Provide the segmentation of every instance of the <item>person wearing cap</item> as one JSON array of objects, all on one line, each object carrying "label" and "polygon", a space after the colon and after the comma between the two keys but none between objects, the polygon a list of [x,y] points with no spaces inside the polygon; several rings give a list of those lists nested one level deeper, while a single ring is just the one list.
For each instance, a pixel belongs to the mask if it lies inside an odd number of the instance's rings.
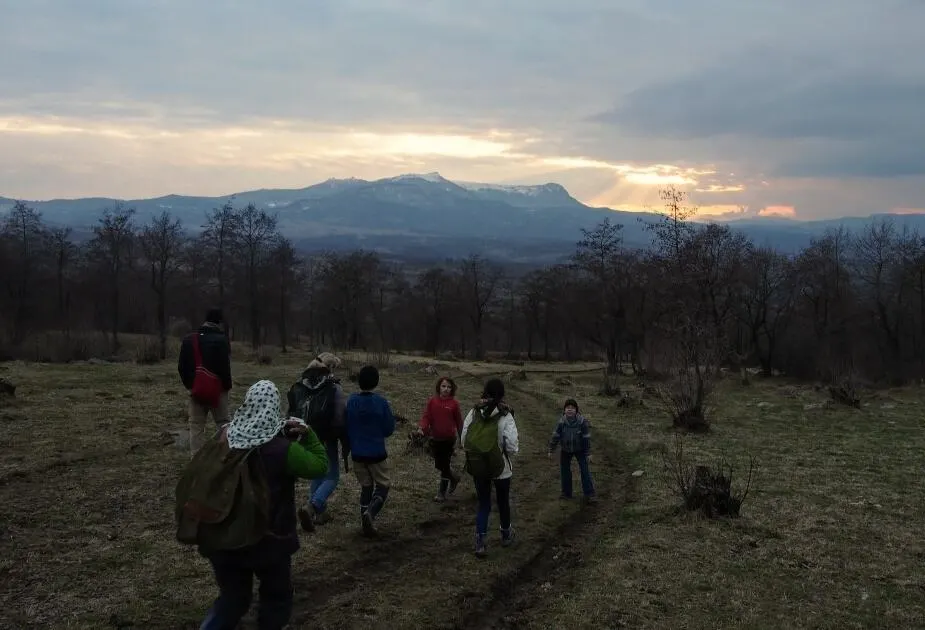
[{"label": "person wearing cap", "polygon": [[328,470],[324,476],[312,480],[306,501],[298,510],[299,523],[305,532],[314,532],[316,525],[323,525],[331,520],[327,511],[328,502],[339,485],[341,457],[346,468],[350,448],[345,427],[346,396],[338,378],[332,372],[341,365],[340,359],[328,351],[316,356],[302,372],[300,380],[291,387],[287,395],[290,416],[302,418],[315,430],[325,447],[328,459]]},{"label": "person wearing cap", "polygon": [[[198,366],[215,375],[221,383],[221,392],[215,404],[206,404],[190,395],[189,404],[190,457],[198,450],[210,434],[215,432],[229,421],[229,393],[232,388],[231,361],[230,343],[223,329],[223,315],[221,309],[213,308],[208,311],[204,322],[197,331],[189,334],[182,340],[178,365],[178,371],[183,385],[191,394]],[[207,420],[210,413],[214,422],[214,428],[210,430],[207,426]]]}]

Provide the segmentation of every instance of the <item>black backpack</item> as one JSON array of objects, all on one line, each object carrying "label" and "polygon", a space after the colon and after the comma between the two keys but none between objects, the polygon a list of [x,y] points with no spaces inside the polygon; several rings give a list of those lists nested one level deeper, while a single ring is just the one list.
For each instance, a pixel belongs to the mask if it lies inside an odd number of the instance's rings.
[{"label": "black backpack", "polygon": [[289,414],[303,419],[313,430],[321,441],[327,443],[334,440],[342,439],[345,435],[345,428],[342,420],[337,418],[337,380],[330,378],[325,378],[316,388],[312,388],[299,381],[291,386],[288,396],[290,406]]}]

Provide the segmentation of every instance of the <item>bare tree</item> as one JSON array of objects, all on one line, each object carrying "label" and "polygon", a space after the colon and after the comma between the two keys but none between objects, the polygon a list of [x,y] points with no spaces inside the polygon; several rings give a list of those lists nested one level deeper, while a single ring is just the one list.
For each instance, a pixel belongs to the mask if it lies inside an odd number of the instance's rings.
[{"label": "bare tree", "polygon": [[442,335],[447,324],[449,303],[451,298],[452,280],[444,269],[437,267],[428,270],[420,276],[414,290],[417,296],[417,302],[422,312],[424,322],[425,338],[425,346],[435,357],[439,351]]},{"label": "bare tree", "polygon": [[93,228],[94,236],[89,245],[90,258],[95,262],[103,277],[109,299],[109,310],[110,330],[113,354],[120,350],[119,334],[120,328],[122,284],[133,263],[135,250],[135,230],[133,222],[134,209],[125,208],[121,203],[117,203],[113,208],[104,210],[97,226]]},{"label": "bare tree", "polygon": [[9,266],[5,271],[8,295],[14,310],[12,317],[12,338],[14,343],[21,342],[38,315],[36,301],[38,286],[35,278],[43,272],[50,239],[49,232],[42,222],[41,214],[21,201],[17,201],[3,222],[0,237],[7,241],[9,246]]},{"label": "bare tree", "polygon": [[178,270],[185,241],[181,221],[165,211],[142,228],[139,237],[141,249],[150,271],[150,286],[157,298],[157,320],[161,361],[167,358],[167,331],[168,315],[167,306],[169,285]]},{"label": "bare tree", "polygon": [[217,288],[218,298],[218,306],[224,309],[226,305],[226,290],[229,280],[229,271],[238,240],[241,218],[233,207],[230,199],[220,208],[216,208],[207,216],[207,220],[200,237],[200,244],[206,255],[211,257],[214,271],[214,277]]},{"label": "bare tree", "polygon": [[459,288],[475,338],[475,356],[477,360],[484,357],[484,345],[483,333],[486,316],[490,305],[495,297],[502,277],[502,269],[477,255],[473,255],[461,262],[459,269]]},{"label": "bare tree", "polygon": [[269,260],[273,245],[278,238],[276,217],[268,214],[251,203],[246,206],[239,214],[238,250],[240,254],[241,278],[248,305],[251,342],[255,351],[261,343],[262,318],[265,311],[261,302],[260,279],[262,270]]},{"label": "bare tree", "polygon": [[582,331],[585,337],[603,350],[607,363],[607,372],[612,375],[619,373],[621,349],[620,343],[625,327],[625,300],[627,284],[626,271],[630,258],[629,254],[624,251],[622,235],[623,226],[606,219],[593,230],[582,230],[583,237],[578,243],[572,261],[582,283],[575,288],[580,292],[580,302],[584,307],[573,311],[573,320]]},{"label": "bare tree", "polygon": [[72,232],[71,228],[56,228],[51,231],[51,245],[54,258],[57,302],[58,325],[62,327],[66,337],[70,337],[71,323],[71,293],[69,287],[72,266],[79,253],[77,246],[72,242],[71,237]]},{"label": "bare tree", "polygon": [[[854,362],[854,341],[850,331],[850,324],[854,317],[854,305],[852,281],[849,268],[850,235],[845,229],[829,230],[822,238],[813,240],[797,259],[796,269],[800,284],[799,293],[801,312],[813,334],[807,337],[799,345],[803,352],[793,351],[792,370],[800,369],[803,375],[831,379],[835,372],[853,371]],[[807,369],[814,370],[812,374],[806,372]]]},{"label": "bare tree", "polygon": [[299,272],[300,261],[290,240],[281,237],[275,245],[270,255],[271,263],[270,268],[274,277],[273,282],[277,288],[277,323],[280,347],[283,353],[288,352],[289,329],[288,322],[292,306],[292,299],[297,290],[301,280]]},{"label": "bare tree", "polygon": [[791,320],[794,301],[795,284],[792,277],[794,273],[792,261],[788,257],[769,248],[760,248],[751,250],[745,263],[746,277],[745,286],[740,303],[739,315],[750,336],[753,348],[765,374],[771,375],[777,356],[780,340]]}]

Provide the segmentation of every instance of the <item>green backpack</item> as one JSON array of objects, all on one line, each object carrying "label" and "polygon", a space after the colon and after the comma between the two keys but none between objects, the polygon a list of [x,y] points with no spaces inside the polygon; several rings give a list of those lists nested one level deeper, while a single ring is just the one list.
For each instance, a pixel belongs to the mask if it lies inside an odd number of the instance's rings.
[{"label": "green backpack", "polygon": [[269,532],[269,492],[263,467],[257,449],[230,449],[223,430],[205,443],[186,466],[176,487],[175,514],[177,522],[177,539],[180,543],[199,546],[203,550],[213,551],[238,549],[258,543]]},{"label": "green backpack", "polygon": [[499,444],[498,435],[499,421],[503,414],[486,417],[482,409],[475,408],[472,421],[467,429],[465,442],[466,470],[472,477],[479,479],[493,479],[499,476],[505,469],[504,455]]}]

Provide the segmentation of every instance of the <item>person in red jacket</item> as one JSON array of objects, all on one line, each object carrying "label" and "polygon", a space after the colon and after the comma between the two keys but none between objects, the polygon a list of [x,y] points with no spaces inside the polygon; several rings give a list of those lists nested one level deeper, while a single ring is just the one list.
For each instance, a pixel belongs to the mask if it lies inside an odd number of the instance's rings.
[{"label": "person in red jacket", "polygon": [[451,461],[457,441],[457,436],[461,433],[463,424],[459,403],[455,398],[457,387],[455,382],[450,377],[441,377],[436,384],[436,395],[430,398],[420,421],[419,429],[421,433],[430,437],[435,468],[442,474],[437,494],[434,499],[437,503],[445,501],[448,494],[455,492],[461,478],[454,473],[451,466]]}]

